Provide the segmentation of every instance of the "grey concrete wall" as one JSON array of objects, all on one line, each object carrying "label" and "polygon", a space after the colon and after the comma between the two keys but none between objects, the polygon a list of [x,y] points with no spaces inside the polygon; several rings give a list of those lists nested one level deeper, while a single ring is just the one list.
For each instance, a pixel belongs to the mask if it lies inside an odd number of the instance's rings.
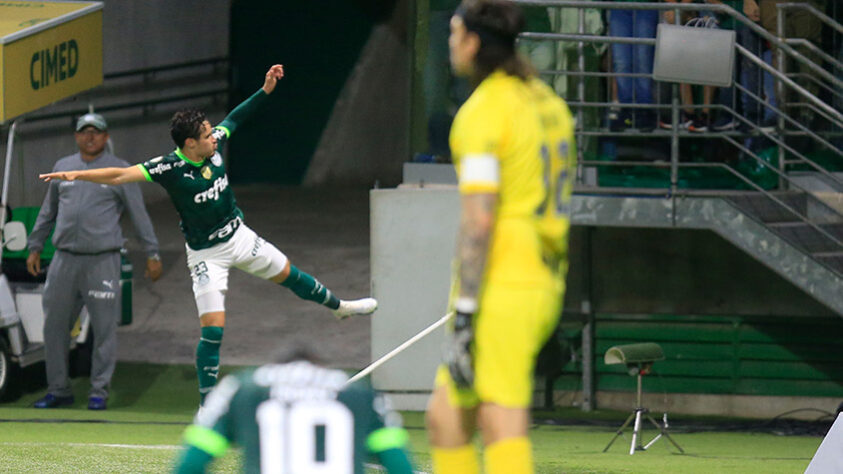
[{"label": "grey concrete wall", "polygon": [[[103,40],[104,74],[223,56],[228,54],[230,0],[180,0],[176,2],[163,0],[107,0],[104,7]],[[56,159],[77,151],[72,134],[73,121],[69,118],[22,123],[19,129],[18,146],[11,175],[10,204],[14,206],[40,206],[46,187],[37,180],[37,174],[51,169]],[[171,151],[173,147],[167,129],[167,119],[177,107],[194,106],[204,108],[215,121],[222,118],[227,105],[224,100],[201,99],[144,109],[139,108],[104,114],[109,121],[117,155],[133,163]],[[225,71],[209,75],[207,69],[180,72],[177,77],[172,75],[114,80],[92,90],[35,112],[31,116],[85,108],[90,104],[96,108],[116,103],[123,103],[227,84]],[[158,186],[143,187],[147,201],[161,199],[166,196]],[[3,136],[0,140],[5,151],[7,127],[2,127]]]},{"label": "grey concrete wall", "polygon": [[[571,236],[571,263],[567,280],[566,309],[577,311],[583,301],[591,299],[593,311],[600,313],[675,314],[722,315],[831,316],[835,314],[779,275],[713,232],[707,230],[597,227],[574,227]],[[590,272],[585,271],[590,264]]]},{"label": "grey concrete wall", "polygon": [[[379,300],[379,308],[371,323],[372,361],[377,359],[430,325],[445,314],[450,280],[450,263],[454,254],[458,216],[458,196],[455,189],[406,189],[373,190],[370,195],[371,215],[371,264],[373,296]],[[405,391],[428,391],[432,388],[435,369],[440,362],[444,330],[440,328],[391,360],[373,373],[372,382],[378,389]],[[412,403],[399,396],[394,402],[405,408],[420,409],[424,407],[425,398],[414,398]]]}]

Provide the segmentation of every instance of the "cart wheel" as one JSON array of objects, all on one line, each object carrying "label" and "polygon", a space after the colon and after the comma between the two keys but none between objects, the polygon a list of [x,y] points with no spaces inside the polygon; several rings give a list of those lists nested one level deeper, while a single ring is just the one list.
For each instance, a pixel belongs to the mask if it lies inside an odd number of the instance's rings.
[{"label": "cart wheel", "polygon": [[5,400],[11,393],[10,387],[12,383],[12,372],[14,367],[12,362],[9,348],[5,340],[0,336],[0,400]]}]

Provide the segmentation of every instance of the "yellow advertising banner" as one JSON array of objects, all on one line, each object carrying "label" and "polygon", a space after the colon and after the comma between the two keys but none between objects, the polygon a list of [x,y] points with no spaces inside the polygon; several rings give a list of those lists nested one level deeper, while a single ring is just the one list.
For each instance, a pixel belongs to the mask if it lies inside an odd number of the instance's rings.
[{"label": "yellow advertising banner", "polygon": [[102,4],[97,2],[9,2],[0,0],[0,60],[0,123],[98,85],[102,84]]}]

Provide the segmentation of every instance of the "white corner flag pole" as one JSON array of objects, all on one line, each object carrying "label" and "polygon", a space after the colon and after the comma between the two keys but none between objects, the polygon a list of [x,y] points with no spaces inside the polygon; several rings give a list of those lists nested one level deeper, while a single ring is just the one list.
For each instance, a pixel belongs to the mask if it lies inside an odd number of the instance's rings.
[{"label": "white corner flag pole", "polygon": [[438,328],[448,321],[455,313],[450,312],[391,351],[378,359],[362,370],[350,378],[346,383],[347,386],[366,376],[372,372],[377,368],[401,352]]}]

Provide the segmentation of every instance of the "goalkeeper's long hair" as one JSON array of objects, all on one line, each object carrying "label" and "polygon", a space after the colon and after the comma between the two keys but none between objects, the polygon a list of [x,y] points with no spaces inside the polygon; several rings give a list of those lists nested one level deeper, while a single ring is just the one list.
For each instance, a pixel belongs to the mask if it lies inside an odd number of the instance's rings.
[{"label": "goalkeeper's long hair", "polygon": [[521,9],[514,3],[502,0],[464,0],[454,14],[461,18],[467,30],[478,35],[481,44],[473,62],[474,69],[471,80],[475,87],[498,68],[507,74],[525,80],[535,75],[535,71],[528,61],[517,53],[515,46],[516,37],[524,29],[526,22]]}]

